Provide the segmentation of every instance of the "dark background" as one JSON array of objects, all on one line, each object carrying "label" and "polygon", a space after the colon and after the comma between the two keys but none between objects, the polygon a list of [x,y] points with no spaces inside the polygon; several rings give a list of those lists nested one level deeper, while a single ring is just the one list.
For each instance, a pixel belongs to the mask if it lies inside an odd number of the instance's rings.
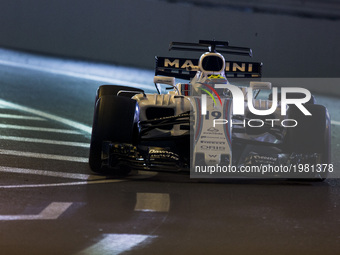
[{"label": "dark background", "polygon": [[179,41],[194,42],[201,39],[229,40],[231,44],[253,48],[254,55],[253,60],[264,62],[264,76],[269,77],[338,77],[340,68],[340,1],[291,0],[287,1],[243,0],[239,1],[221,0],[189,0],[185,1],[157,0],[100,0],[96,1],[86,0],[0,0],[0,46],[57,55],[109,62],[138,67],[153,68],[154,64],[153,55],[169,55],[167,49],[170,41]]}]

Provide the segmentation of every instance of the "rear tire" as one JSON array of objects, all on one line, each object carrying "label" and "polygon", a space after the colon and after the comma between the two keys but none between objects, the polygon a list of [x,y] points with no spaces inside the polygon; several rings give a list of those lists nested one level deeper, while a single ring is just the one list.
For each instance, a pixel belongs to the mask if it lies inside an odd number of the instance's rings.
[{"label": "rear tire", "polygon": [[[288,152],[305,153],[321,153],[321,164],[329,164],[331,161],[331,149],[330,144],[331,136],[331,128],[330,117],[327,108],[321,105],[306,104],[305,107],[313,116],[306,116],[295,106],[288,108],[288,119],[296,119],[298,123],[297,127],[287,128],[286,148]],[[310,181],[323,181],[327,176],[327,172],[316,174],[305,180]]]},{"label": "rear tire", "polygon": [[97,101],[95,107],[92,130],[89,158],[89,163],[92,171],[105,174],[107,173],[111,173],[115,175],[127,175],[130,170],[125,168],[109,169],[102,165],[102,152],[103,142],[106,141],[121,143],[133,143],[135,135],[134,134],[136,119],[136,101],[126,97],[112,96],[107,96],[103,95]]}]

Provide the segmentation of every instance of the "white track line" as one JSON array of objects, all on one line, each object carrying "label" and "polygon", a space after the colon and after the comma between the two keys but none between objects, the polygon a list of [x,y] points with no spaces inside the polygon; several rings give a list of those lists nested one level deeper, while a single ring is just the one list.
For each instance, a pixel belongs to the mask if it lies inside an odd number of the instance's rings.
[{"label": "white track line", "polygon": [[49,144],[58,145],[71,146],[78,147],[89,148],[91,144],[87,143],[75,142],[65,141],[49,140],[45,139],[29,138],[25,137],[7,136],[1,136],[0,134],[0,140],[6,140],[23,142],[27,142],[38,143]]},{"label": "white track line", "polygon": [[7,119],[16,119],[29,120],[46,121],[46,119],[40,118],[42,117],[28,116],[23,115],[9,114],[0,114],[0,118]]},{"label": "white track line", "polygon": [[24,188],[38,188],[51,187],[70,186],[84,185],[93,184],[112,183],[122,182],[125,180],[119,179],[105,179],[103,180],[88,181],[72,182],[61,183],[39,184],[33,184],[13,185],[8,185],[0,186],[0,189],[10,189],[15,188],[13,189]]},{"label": "white track line", "polygon": [[[91,184],[99,184],[116,183],[130,180],[134,180],[150,178],[158,174],[156,172],[138,171],[138,174],[122,179],[107,179],[91,180],[76,182],[57,183],[33,184],[12,185],[6,185],[0,186],[0,189],[9,189],[28,188],[40,188],[68,186],[88,185]],[[97,178],[94,175],[93,179]],[[98,178],[100,177],[99,175]]]},{"label": "white track line", "polygon": [[6,124],[0,124],[0,128],[7,129],[25,130],[35,131],[44,132],[53,132],[57,133],[74,134],[82,134],[77,131],[73,130],[60,129],[50,128],[37,127],[29,126],[12,125]]},{"label": "white track line", "polygon": [[54,220],[58,218],[62,214],[73,204],[71,203],[53,202],[47,206],[43,211],[36,215],[0,215],[0,221],[22,220]]},{"label": "white track line", "polygon": [[3,65],[28,69],[38,71],[42,71],[50,73],[63,75],[65,76],[69,76],[77,78],[97,81],[106,82],[113,84],[118,84],[126,86],[136,87],[137,86],[140,88],[148,90],[153,86],[146,84],[138,84],[135,82],[133,82],[107,77],[95,75],[84,73],[73,72],[68,70],[59,70],[54,68],[50,68],[46,66],[36,66],[28,64],[22,63],[13,62],[4,60],[0,60],[0,64]]},{"label": "white track line", "polygon": [[78,157],[66,156],[49,154],[37,153],[27,152],[10,150],[6,150],[0,149],[0,154],[5,155],[16,156],[33,158],[46,159],[56,160],[65,161],[77,162],[84,163],[88,163],[88,158],[82,157]]},{"label": "white track line", "polygon": [[70,179],[87,180],[103,179],[105,177],[98,175],[89,175],[85,174],[69,173],[53,171],[41,170],[29,169],[0,166],[0,172],[7,173],[12,173],[25,174],[36,175],[53,177],[66,178]]},{"label": "white track line", "polygon": [[26,112],[35,115],[45,118],[53,120],[59,122],[90,134],[92,129],[90,127],[80,123],[64,118],[51,114],[41,111],[37,110],[27,107],[17,104],[16,104],[0,99],[0,105],[6,106],[6,107]]},{"label": "white track line", "polygon": [[331,120],[331,124],[340,126],[340,121]]},{"label": "white track line", "polygon": [[117,255],[125,252],[130,250],[134,247],[139,245],[149,239],[155,238],[156,236],[147,235],[133,234],[104,234],[104,238],[97,243],[76,254],[79,255],[90,255],[94,254],[109,255],[113,255],[111,254]]}]

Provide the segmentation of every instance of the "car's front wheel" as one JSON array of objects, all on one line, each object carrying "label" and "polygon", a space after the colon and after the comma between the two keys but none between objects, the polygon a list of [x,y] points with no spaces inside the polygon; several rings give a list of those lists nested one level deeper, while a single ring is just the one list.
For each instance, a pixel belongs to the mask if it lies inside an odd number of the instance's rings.
[{"label": "car's front wheel", "polygon": [[92,130],[89,158],[89,163],[92,171],[99,173],[110,173],[114,175],[124,175],[129,173],[129,169],[125,167],[118,167],[113,169],[109,169],[103,164],[103,142],[122,143],[133,143],[135,138],[136,108],[137,103],[136,101],[126,97],[113,96],[102,96],[97,101],[95,107]]}]

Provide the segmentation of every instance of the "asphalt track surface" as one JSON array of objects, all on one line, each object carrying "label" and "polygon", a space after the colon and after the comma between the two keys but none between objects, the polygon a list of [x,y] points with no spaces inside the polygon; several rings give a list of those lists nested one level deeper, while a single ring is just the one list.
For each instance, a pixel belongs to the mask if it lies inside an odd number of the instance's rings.
[{"label": "asphalt track surface", "polygon": [[[143,172],[135,173],[124,180],[92,174],[87,163],[95,91],[99,85],[111,83],[138,84],[139,87],[148,88],[152,80],[152,71],[97,64],[46,58],[42,57],[35,58],[28,54],[3,51],[0,65],[0,254],[338,254],[340,250],[340,180],[330,179],[323,183],[303,183],[274,180],[202,180],[192,179],[187,175]],[[332,162],[337,170],[340,166],[339,152],[340,104],[338,98],[317,95],[317,100],[328,107],[332,117]]]}]

